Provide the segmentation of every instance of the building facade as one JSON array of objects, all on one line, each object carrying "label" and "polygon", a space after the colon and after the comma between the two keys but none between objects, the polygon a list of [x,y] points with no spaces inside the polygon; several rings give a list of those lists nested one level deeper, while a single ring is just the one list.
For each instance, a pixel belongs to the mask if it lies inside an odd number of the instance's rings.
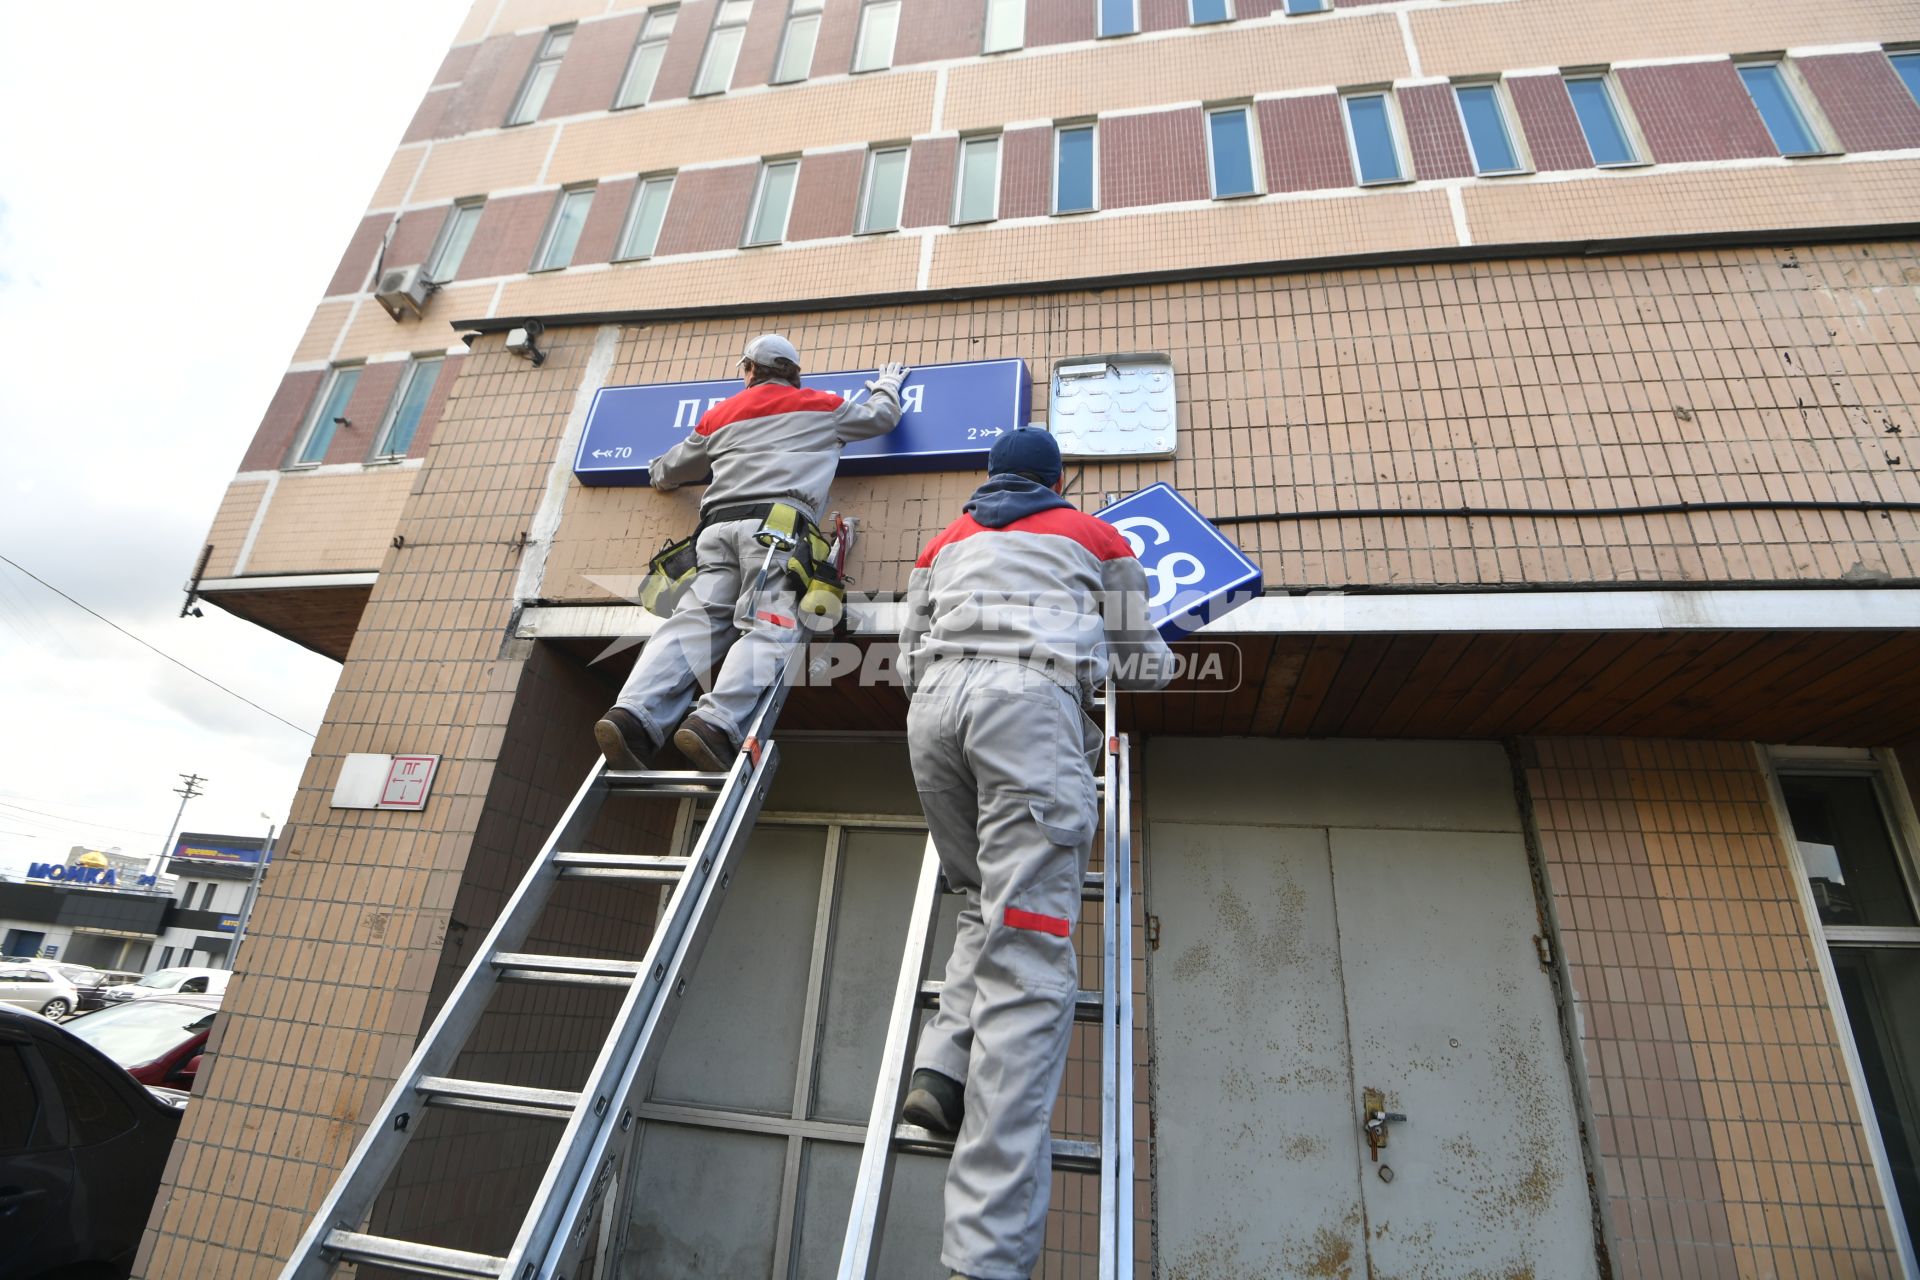
[{"label": "building facade", "polygon": [[[816,371],[1023,361],[1042,423],[1061,369],[1152,354],[1173,371],[1178,438],[1172,454],[1075,461],[1070,492],[1088,507],[1166,480],[1261,564],[1266,591],[1201,634],[1232,653],[1232,680],[1122,700],[1136,750],[1138,1255],[1140,1276],[1896,1276],[1912,1273],[1920,1145],[1920,756],[1920,454],[1920,18],[1907,3],[1577,6],[1561,0],[478,0],[386,171],[212,521],[197,594],[344,664],[143,1247],[140,1275],[272,1275],[432,1014],[594,758],[588,731],[649,625],[629,595],[650,554],[695,523],[698,494],[579,483],[575,458],[599,390],[723,379],[751,335],[781,330]],[[777,787],[688,1006],[650,1091],[606,1266],[618,1275],[831,1275],[922,828],[904,758],[900,691],[852,676],[793,696]],[[465,1249],[494,1250],[546,1157],[539,1131],[448,1122],[414,1140],[374,1229]],[[843,474],[833,505],[858,517],[856,641],[877,650],[919,547],[958,513],[978,473]],[[601,1004],[540,999],[491,1014],[467,1075],[564,1089],[592,1063]],[[641,954],[656,904],[638,890],[559,902],[549,940],[616,958]],[[348,757],[439,756],[422,809],[336,808]],[[933,1274],[938,1167],[904,1169],[889,1224],[890,1275]],[[1094,1213],[1082,1178],[1056,1173],[1044,1276],[1089,1275]],[[604,845],[655,850],[676,830],[666,802],[636,802],[595,834]],[[1070,1066],[1057,1131],[1083,1135],[1099,1081]],[[1370,1152],[1359,1108],[1371,1088],[1409,1118]]]}]

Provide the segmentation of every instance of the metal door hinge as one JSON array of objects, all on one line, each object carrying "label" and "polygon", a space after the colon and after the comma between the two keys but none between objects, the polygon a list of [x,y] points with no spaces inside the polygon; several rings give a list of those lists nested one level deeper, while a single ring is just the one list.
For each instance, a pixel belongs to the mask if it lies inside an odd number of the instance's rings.
[{"label": "metal door hinge", "polygon": [[1160,947],[1161,925],[1159,917],[1150,913],[1145,916],[1145,934],[1147,946],[1151,950],[1156,950]]},{"label": "metal door hinge", "polygon": [[1554,962],[1554,954],[1552,942],[1548,937],[1542,934],[1535,934],[1533,938],[1538,960],[1543,969],[1552,969]]}]

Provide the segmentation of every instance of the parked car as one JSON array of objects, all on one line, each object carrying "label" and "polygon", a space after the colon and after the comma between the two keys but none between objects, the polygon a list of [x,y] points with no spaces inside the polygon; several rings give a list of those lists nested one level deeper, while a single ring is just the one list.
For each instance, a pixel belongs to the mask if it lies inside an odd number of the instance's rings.
[{"label": "parked car", "polygon": [[124,1277],[128,1274],[183,1111],[176,1090],[152,1091],[63,1026],[24,1010],[0,1006],[0,1241],[0,1280],[31,1280],[52,1276]]},{"label": "parked car", "polygon": [[114,987],[137,982],[141,976],[138,972],[117,971],[94,969],[88,970],[92,975],[90,981],[82,981],[74,970],[87,970],[87,966],[60,966],[74,983],[79,995],[79,1010],[84,1011],[102,1008],[107,1002],[104,993]]},{"label": "parked car", "polygon": [[104,1054],[144,1084],[190,1091],[199,1066],[200,1056],[221,1003],[216,996],[159,996],[118,1004],[69,1021],[65,1028]]},{"label": "parked car", "polygon": [[63,1018],[78,1009],[79,997],[76,988],[53,965],[34,961],[15,961],[0,964],[0,1003],[28,1009],[52,1019]]},{"label": "parked car", "polygon": [[175,967],[162,969],[146,975],[136,982],[111,988],[102,993],[106,1006],[163,994],[191,994],[218,995],[223,993],[230,975],[227,970],[199,967]]}]

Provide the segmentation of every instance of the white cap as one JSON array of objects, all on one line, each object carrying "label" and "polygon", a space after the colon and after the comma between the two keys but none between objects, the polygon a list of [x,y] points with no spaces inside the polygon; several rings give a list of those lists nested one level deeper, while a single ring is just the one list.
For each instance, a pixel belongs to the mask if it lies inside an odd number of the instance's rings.
[{"label": "white cap", "polygon": [[781,360],[790,361],[796,368],[801,365],[798,350],[783,336],[776,334],[764,334],[748,342],[742,358],[763,366],[771,367]]}]

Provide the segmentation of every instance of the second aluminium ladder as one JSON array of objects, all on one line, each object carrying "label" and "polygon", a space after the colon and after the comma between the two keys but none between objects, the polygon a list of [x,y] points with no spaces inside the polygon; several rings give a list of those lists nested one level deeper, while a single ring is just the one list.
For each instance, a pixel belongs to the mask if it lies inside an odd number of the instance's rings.
[{"label": "second aluminium ladder", "polygon": [[[1085,879],[1082,899],[1102,902],[1102,990],[1076,993],[1074,1019],[1101,1025],[1101,1130],[1098,1142],[1053,1140],[1053,1168],[1100,1176],[1099,1280],[1133,1280],[1133,1189],[1132,914],[1129,743],[1117,730],[1117,703],[1111,686],[1105,691],[1102,789],[1102,868]],[[899,1121],[922,1011],[937,1005],[941,983],[926,979],[944,887],[931,838],[924,852],[853,1198],[836,1280],[878,1280],[881,1245],[896,1154],[951,1154],[953,1139]]]}]

